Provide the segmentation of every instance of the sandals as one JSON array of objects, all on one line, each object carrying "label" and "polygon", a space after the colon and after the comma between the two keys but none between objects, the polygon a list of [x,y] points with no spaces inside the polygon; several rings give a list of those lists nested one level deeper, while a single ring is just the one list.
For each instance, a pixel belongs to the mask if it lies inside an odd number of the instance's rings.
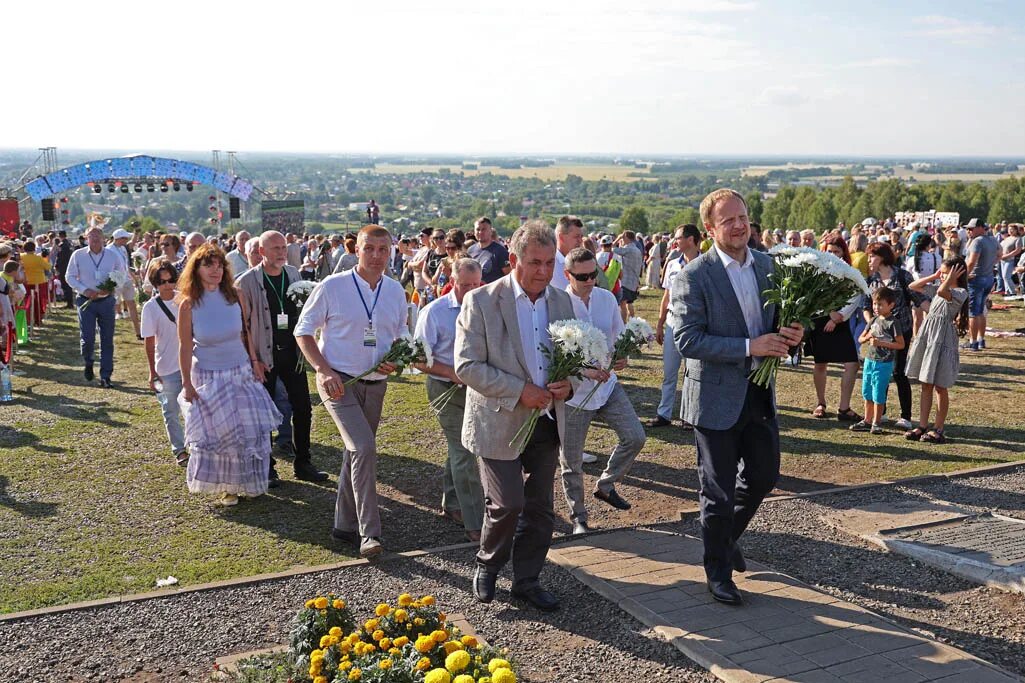
[{"label": "sandals", "polygon": [[927,431],[921,427],[916,427],[913,429],[905,432],[905,438],[910,441],[916,441],[920,440]]},{"label": "sandals", "polygon": [[837,416],[838,421],[845,422],[857,422],[862,420],[862,417],[850,408],[838,411]]},{"label": "sandals", "polygon": [[816,405],[816,406],[812,412],[812,416],[816,418],[826,418],[826,410],[827,406],[821,403]]},{"label": "sandals", "polygon": [[919,441],[923,442],[937,444],[947,443],[942,429],[939,430],[935,429],[931,429],[920,437]]}]

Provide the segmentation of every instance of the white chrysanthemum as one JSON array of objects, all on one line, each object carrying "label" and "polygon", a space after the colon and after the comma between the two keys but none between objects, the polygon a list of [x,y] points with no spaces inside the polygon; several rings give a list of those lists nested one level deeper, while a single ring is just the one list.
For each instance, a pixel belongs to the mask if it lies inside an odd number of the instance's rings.
[{"label": "white chrysanthemum", "polygon": [[638,317],[632,317],[627,322],[624,329],[631,332],[636,338],[645,342],[649,342],[655,338],[655,334],[653,329],[645,319]]},{"label": "white chrysanthemum", "polygon": [[316,286],[316,282],[304,280],[300,280],[291,284],[286,291],[286,297],[293,301],[297,306],[301,308],[311,295]]},{"label": "white chrysanthemum", "polygon": [[118,270],[114,270],[109,273],[108,279],[115,284],[117,288],[121,288],[127,281],[127,275],[124,271]]}]

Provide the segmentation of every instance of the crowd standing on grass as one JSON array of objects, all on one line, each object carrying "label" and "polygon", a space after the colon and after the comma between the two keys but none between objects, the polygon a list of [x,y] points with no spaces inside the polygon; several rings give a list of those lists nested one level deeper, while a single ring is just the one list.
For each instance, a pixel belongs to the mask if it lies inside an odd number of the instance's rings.
[{"label": "crowd standing on grass", "polygon": [[[433,354],[412,364],[426,375],[426,397],[445,435],[447,453],[438,509],[480,547],[471,591],[483,602],[494,599],[496,574],[511,561],[515,595],[542,609],[557,609],[559,600],[539,580],[554,528],[553,482],[558,471],[575,534],[587,533],[591,499],[623,511],[632,506],[616,488],[644,447],[647,428],[693,432],[698,452],[704,562],[712,595],[722,602],[741,602],[731,574],[746,567],[738,540],[779,475],[779,439],[774,393],[748,381],[748,373],[773,356],[796,366],[808,357],[816,399],[812,419],[835,419],[856,433],[885,434],[890,423],[908,439],[931,444],[945,443],[951,390],[957,383],[960,353],[985,353],[988,309],[993,292],[1020,301],[1025,270],[1025,229],[1019,224],[988,226],[978,218],[956,226],[875,218],[825,231],[772,229],[750,221],[743,196],[726,189],[711,193],[700,206],[701,223],[680,225],[670,235],[588,232],[581,218],[563,215],[553,226],[528,220],[506,241],[486,216],[464,230],[425,228],[412,235],[394,235],[379,225],[377,204],[367,207],[369,224],[345,235],[146,232],[121,227],[108,233],[99,217],[75,239],[62,230],[35,235],[30,225],[17,240],[0,243],[0,368],[8,373],[17,362],[16,348],[40,340],[61,308],[75,309],[84,379],[113,389],[116,321],[130,320],[148,361],[148,383],[161,409],[171,455],[184,470],[189,492],[212,495],[219,506],[235,505],[279,485],[278,460],[290,458],[296,479],[322,483],[330,477],[313,463],[312,430],[314,402],[324,405],[344,445],[331,537],[373,558],[386,548],[377,495],[377,439],[389,376],[404,369],[392,349],[406,338],[422,339]],[[662,382],[656,413],[641,423],[619,375],[629,360],[583,370],[579,379],[548,381],[553,344],[548,325],[561,320],[583,321],[602,331],[611,353],[644,289],[661,296],[652,340],[662,347]],[[762,305],[775,248],[824,250],[863,274],[868,289],[804,327],[777,327],[774,305]],[[593,422],[608,425],[618,440],[588,498],[584,487],[584,465],[600,461],[583,447]],[[533,410],[543,411],[522,450],[509,444]],[[836,409],[831,413],[828,367],[841,369]],[[851,405],[860,370],[863,407]],[[888,403],[890,385],[896,385],[897,408]],[[916,416],[912,381],[921,386]]]}]

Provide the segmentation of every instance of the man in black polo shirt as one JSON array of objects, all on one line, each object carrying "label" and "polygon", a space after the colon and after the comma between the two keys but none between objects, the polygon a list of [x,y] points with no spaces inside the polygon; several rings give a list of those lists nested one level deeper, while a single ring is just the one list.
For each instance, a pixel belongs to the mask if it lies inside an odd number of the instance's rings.
[{"label": "man in black polo shirt", "polygon": [[496,241],[493,227],[490,219],[486,217],[481,217],[475,223],[474,233],[478,243],[470,247],[467,254],[481,264],[482,272],[482,282],[489,285],[511,271],[509,263],[509,253],[507,249]]}]

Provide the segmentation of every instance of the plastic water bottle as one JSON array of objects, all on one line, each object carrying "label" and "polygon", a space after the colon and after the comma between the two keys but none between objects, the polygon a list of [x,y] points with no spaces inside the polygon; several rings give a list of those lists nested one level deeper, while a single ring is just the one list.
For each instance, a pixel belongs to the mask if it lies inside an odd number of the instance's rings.
[{"label": "plastic water bottle", "polygon": [[12,395],[11,372],[8,366],[4,365],[0,371],[0,402],[7,402],[13,399]]}]

